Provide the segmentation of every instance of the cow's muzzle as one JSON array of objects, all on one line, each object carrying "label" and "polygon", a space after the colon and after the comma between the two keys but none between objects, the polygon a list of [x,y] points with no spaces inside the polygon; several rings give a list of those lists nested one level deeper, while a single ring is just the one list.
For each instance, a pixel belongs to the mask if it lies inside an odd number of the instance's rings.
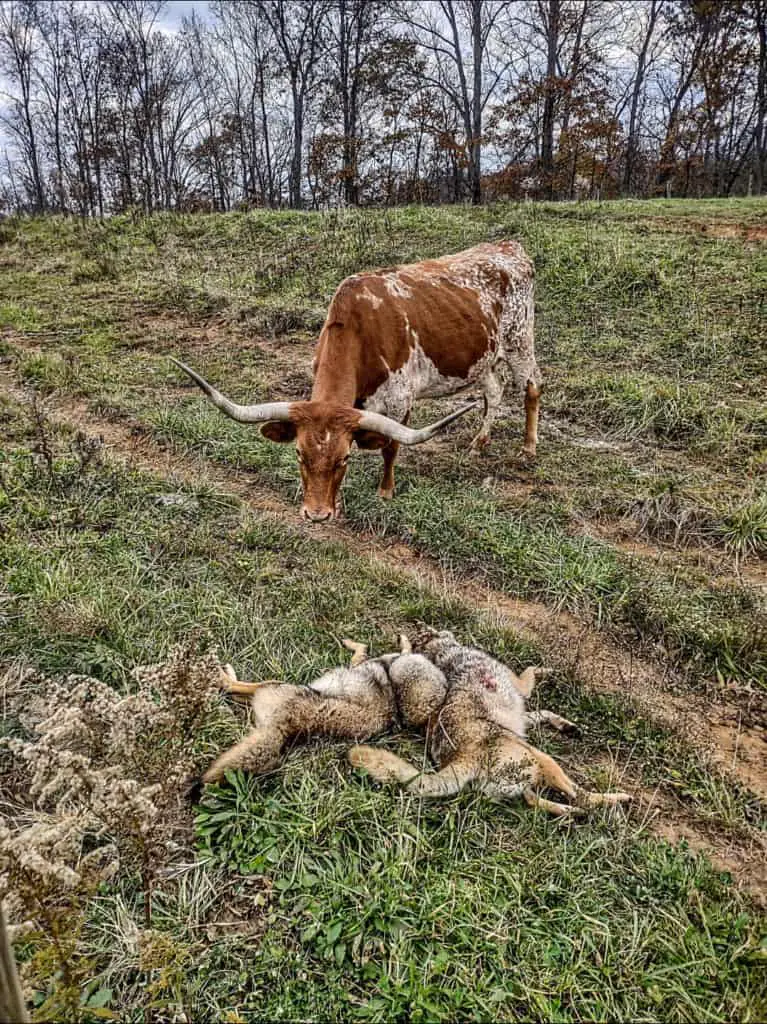
[{"label": "cow's muzzle", "polygon": [[302,517],[309,521],[317,523],[331,520],[334,515],[334,510],[326,508],[312,508],[304,504],[301,509]]}]

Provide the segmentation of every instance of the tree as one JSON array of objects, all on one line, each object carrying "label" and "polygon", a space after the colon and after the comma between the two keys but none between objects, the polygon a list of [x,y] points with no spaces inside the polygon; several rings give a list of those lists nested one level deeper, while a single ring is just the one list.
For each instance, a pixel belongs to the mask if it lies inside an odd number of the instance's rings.
[{"label": "tree", "polygon": [[647,75],[651,60],[651,49],[662,10],[663,0],[650,0],[649,5],[642,13],[645,17],[640,36],[640,45],[631,90],[629,119],[627,133],[623,182],[624,191],[630,193],[634,182],[635,167],[639,148],[639,128],[641,105],[646,85]]},{"label": "tree", "polygon": [[0,69],[20,92],[12,101],[10,114],[3,118],[4,126],[17,140],[25,162],[32,209],[39,212],[45,211],[47,205],[42,173],[37,120],[33,91],[35,62],[37,57],[36,22],[36,8],[33,0],[6,0],[0,7]]},{"label": "tree", "polygon": [[758,44],[756,96],[756,116],[754,132],[753,159],[753,188],[758,193],[762,193],[767,185],[767,0],[754,0],[752,11]]},{"label": "tree", "polygon": [[320,58],[325,43],[329,0],[262,0],[263,13],[271,29],[289,81],[292,104],[292,151],[289,178],[289,201],[292,208],[302,207],[303,155],[307,102],[319,74]]},{"label": "tree", "polygon": [[417,86],[435,88],[441,92],[454,109],[462,131],[462,138],[455,143],[461,147],[467,171],[469,195],[473,203],[481,203],[483,119],[488,104],[511,65],[512,59],[499,31],[509,4],[503,0],[427,0],[427,3],[410,3],[401,8],[401,16],[409,37],[425,55],[426,62],[418,77]]}]

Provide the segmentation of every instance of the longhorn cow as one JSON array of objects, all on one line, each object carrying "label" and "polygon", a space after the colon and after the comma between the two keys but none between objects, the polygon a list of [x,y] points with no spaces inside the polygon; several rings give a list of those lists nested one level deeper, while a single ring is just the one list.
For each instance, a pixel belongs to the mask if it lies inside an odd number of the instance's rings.
[{"label": "longhorn cow", "polygon": [[337,512],[339,489],[346,471],[352,442],[361,448],[381,450],[385,465],[379,495],[391,499],[394,489],[393,465],[400,444],[412,445],[424,442],[479,403],[474,401],[425,428],[414,429],[406,425],[416,398],[448,396],[476,384],[484,392],[485,414],[472,448],[489,443],[490,428],[500,409],[506,368],[510,369],[516,391],[524,401],[526,415],[524,452],[535,455],[541,378],[534,354],[533,266],[520,244],[509,241],[479,245],[455,255],[354,275],[343,280],[332,299],[313,362],[314,382],[309,401],[273,402],[243,406],[231,401],[185,364],[172,360],[200,387],[214,406],[239,423],[262,423],[261,433],[274,442],[295,442],[303,487],[302,516],[315,522],[331,519]]}]

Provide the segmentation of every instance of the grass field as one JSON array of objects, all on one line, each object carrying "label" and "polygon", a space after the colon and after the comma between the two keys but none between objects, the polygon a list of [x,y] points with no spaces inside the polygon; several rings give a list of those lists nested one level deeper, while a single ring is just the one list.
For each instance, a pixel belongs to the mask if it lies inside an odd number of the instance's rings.
[{"label": "grass field", "polygon": [[[175,642],[202,630],[244,677],[309,680],[340,659],[339,638],[353,635],[381,650],[417,620],[448,626],[519,668],[533,662],[555,669],[535,699],[582,724],[579,738],[535,737],[585,784],[629,788],[638,798],[631,812],[568,825],[473,795],[433,805],[373,785],[346,768],[340,745],[320,744],[292,752],[283,769],[264,780],[241,777],[210,791],[176,835],[182,866],[155,884],[147,904],[139,873],[124,871],[71,913],[76,916],[81,1019],[330,1019],[762,1020],[767,1010],[766,921],[767,533],[767,202],[725,201],[536,205],[110,219],[102,223],[44,219],[0,223],[0,662],[9,692],[27,665],[51,675],[86,673],[129,693],[133,666],[163,657]],[[460,420],[444,436],[400,456],[395,501],[383,505],[374,493],[380,459],[361,453],[352,460],[342,523],[314,529],[298,521],[296,455],[211,411],[166,359],[176,354],[239,400],[307,396],[312,347],[335,285],[353,271],[439,254],[503,236],[520,238],[537,265],[537,350],[545,381],[539,455],[533,466],[518,458],[522,410],[509,407],[486,454],[463,456],[475,423]],[[61,983],[44,934],[17,945],[38,1014],[50,1018]],[[210,757],[246,726],[244,717],[222,706],[201,740],[200,756]],[[13,824],[29,814],[8,758],[3,814]],[[15,736],[24,726],[4,704],[3,732]],[[417,737],[390,740],[420,758]],[[423,422],[453,400],[418,407]],[[142,955],[144,932],[163,956]]]}]

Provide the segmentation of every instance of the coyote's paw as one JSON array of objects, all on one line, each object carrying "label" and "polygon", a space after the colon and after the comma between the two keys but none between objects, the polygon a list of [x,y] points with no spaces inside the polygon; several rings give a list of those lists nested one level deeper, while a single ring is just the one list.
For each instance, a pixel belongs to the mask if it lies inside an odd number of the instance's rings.
[{"label": "coyote's paw", "polygon": [[585,799],[579,800],[579,804],[589,807],[608,806],[615,806],[621,803],[627,803],[633,800],[632,795],[624,792],[616,792],[598,793],[590,792],[585,795]]},{"label": "coyote's paw", "polygon": [[380,782],[395,782],[406,783],[419,774],[417,770],[396,755],[384,749],[362,745],[358,745],[348,750],[347,759],[355,768],[364,769],[367,773]]},{"label": "coyote's paw", "polygon": [[564,734],[571,735],[579,735],[581,732],[580,726],[576,723],[561,716],[553,714],[549,722],[556,730]]},{"label": "coyote's paw", "polygon": [[193,805],[199,803],[203,790],[204,782],[199,776],[191,776],[186,780],[183,791],[183,799],[189,804]]}]

